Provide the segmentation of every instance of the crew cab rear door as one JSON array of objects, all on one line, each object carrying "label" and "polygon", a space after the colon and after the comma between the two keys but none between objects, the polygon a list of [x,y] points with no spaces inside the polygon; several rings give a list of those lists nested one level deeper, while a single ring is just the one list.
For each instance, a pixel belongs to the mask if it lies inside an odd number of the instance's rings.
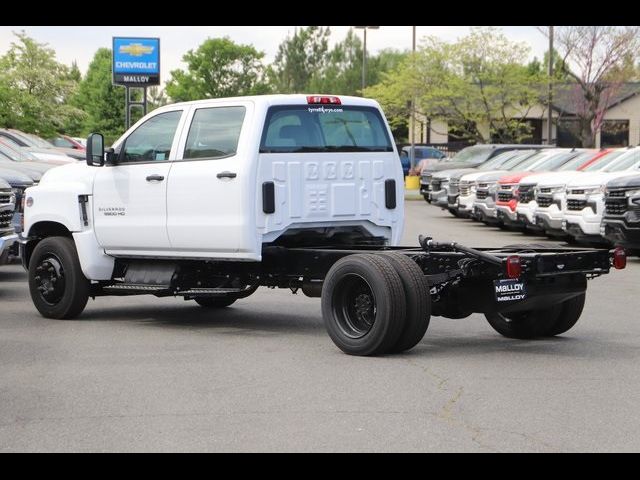
[{"label": "crew cab rear door", "polygon": [[253,181],[257,141],[251,138],[251,120],[254,113],[254,103],[246,100],[228,101],[215,100],[192,106],[188,114],[180,141],[178,157],[173,164],[169,177],[167,196],[167,227],[173,254],[177,256],[240,259],[258,259],[255,244],[255,231],[252,227],[252,211],[255,193]]}]

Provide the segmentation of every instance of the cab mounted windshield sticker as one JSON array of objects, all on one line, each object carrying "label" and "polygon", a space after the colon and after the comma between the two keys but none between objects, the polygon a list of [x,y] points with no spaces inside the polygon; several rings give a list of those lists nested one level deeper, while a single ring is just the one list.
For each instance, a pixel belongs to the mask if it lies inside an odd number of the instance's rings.
[{"label": "cab mounted windshield sticker", "polygon": [[342,113],[345,111],[341,108],[327,108],[323,106],[319,106],[321,107],[308,107],[308,112],[311,113]]}]

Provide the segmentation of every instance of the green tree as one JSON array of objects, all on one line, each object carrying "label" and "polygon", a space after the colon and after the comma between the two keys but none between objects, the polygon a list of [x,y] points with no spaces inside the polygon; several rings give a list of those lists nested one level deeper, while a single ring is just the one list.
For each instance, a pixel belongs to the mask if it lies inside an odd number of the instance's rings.
[{"label": "green tree", "polygon": [[95,54],[89,66],[85,77],[80,83],[76,94],[71,101],[75,106],[84,110],[86,117],[79,133],[83,135],[93,132],[99,132],[105,135],[105,143],[110,144],[124,132],[125,122],[125,87],[112,85],[111,56],[111,50],[106,48],[100,48]]},{"label": "green tree", "polygon": [[[362,68],[363,46],[360,37],[350,28],[344,40],[338,43],[326,55],[326,59],[323,63],[323,67],[313,74],[308,86],[308,91],[339,94],[344,95],[362,95]],[[383,49],[376,56],[368,51],[366,75],[367,84],[373,85],[379,82],[383,73],[396,68],[408,53],[393,49]]]},{"label": "green tree", "polygon": [[225,38],[210,38],[206,40],[195,50],[190,50],[183,56],[183,60],[187,65],[187,70],[173,70],[166,86],[166,94],[175,101],[183,101],[268,93],[269,89],[264,79],[264,67],[261,62],[265,52],[257,51],[253,46],[237,44],[225,36]]},{"label": "green tree", "polygon": [[43,44],[27,36],[25,32],[15,33],[16,38],[5,55],[0,58],[0,120],[3,126],[15,128],[40,135],[47,138],[62,130],[69,121],[82,116],[81,111],[66,102],[72,94],[77,83],[73,71],[66,66],[56,61],[54,50]]},{"label": "green tree", "polygon": [[161,87],[157,86],[152,86],[147,89],[147,96],[148,110],[149,112],[155,109],[168,104],[169,100],[165,91]]},{"label": "green tree", "polygon": [[[493,138],[502,143],[519,142],[530,135],[530,128],[524,121],[533,105],[539,103],[542,77],[528,71],[525,61],[528,55],[528,47],[521,43],[511,42],[500,32],[490,28],[473,28],[471,34],[453,43],[447,43],[429,36],[415,55],[410,55],[393,71],[383,75],[383,81],[366,90],[365,95],[379,99],[393,125],[406,121],[409,115],[409,106],[413,96],[416,100],[416,112],[427,118],[441,118],[447,121],[450,127],[450,132],[460,139],[486,143]],[[488,126],[488,131],[482,126]]]},{"label": "green tree", "polygon": [[363,53],[362,42],[351,28],[343,41],[336,44],[332,50],[325,55],[326,57],[317,70],[311,72],[311,76],[306,87],[306,91],[313,92],[328,93],[346,95],[355,95],[361,92],[362,57]]},{"label": "green tree", "polygon": [[[541,62],[536,56],[532,61],[527,64],[527,68],[531,75],[537,75],[539,76],[548,75],[549,52],[548,50],[543,54],[543,59]],[[563,60],[559,53],[554,48],[554,63],[553,70],[555,82],[566,82],[570,80],[564,68]]]},{"label": "green tree", "polygon": [[324,69],[327,60],[328,44],[330,33],[330,27],[310,26],[296,31],[292,37],[288,37],[280,44],[273,64],[268,71],[270,82],[275,91],[279,93],[301,93],[308,92],[312,78]]}]

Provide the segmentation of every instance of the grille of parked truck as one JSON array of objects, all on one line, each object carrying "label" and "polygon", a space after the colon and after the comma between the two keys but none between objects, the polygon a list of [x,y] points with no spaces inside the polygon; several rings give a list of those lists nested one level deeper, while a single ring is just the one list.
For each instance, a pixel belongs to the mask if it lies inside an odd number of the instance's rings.
[{"label": "grille of parked truck", "polygon": [[640,174],[613,179],[608,182],[605,189],[605,211],[601,227],[601,235],[616,246],[622,246],[636,253],[640,250]]},{"label": "grille of parked truck", "polygon": [[492,327],[502,335],[515,338],[551,337],[565,332],[577,322],[584,306],[587,280],[626,265],[623,250],[563,248],[518,245],[499,248],[474,248],[421,236],[415,246],[399,246],[404,222],[403,173],[389,127],[377,102],[365,98],[319,95],[269,95],[181,103],[160,107],[141,119],[107,150],[101,134],[91,134],[87,140],[86,163],[69,164],[46,172],[38,186],[26,189],[24,229],[21,239],[21,258],[28,273],[31,298],[37,311],[51,319],[80,317],[90,297],[116,295],[181,296],[214,312],[252,294],[260,287],[286,288],[320,298],[326,331],[340,350],[352,355],[375,355],[408,351],[423,338],[431,316],[459,318],[482,312]]},{"label": "grille of parked truck", "polygon": [[0,177],[0,266],[6,263],[11,248],[16,244],[18,237],[12,225],[12,223],[16,201],[15,195],[11,189],[11,185]]}]

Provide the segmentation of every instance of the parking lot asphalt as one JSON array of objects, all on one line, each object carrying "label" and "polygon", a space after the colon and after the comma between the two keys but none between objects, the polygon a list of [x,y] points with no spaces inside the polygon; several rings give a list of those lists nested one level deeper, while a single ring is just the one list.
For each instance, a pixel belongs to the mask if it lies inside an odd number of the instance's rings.
[{"label": "parking lot asphalt", "polygon": [[[26,451],[504,451],[640,451],[640,259],[630,259],[628,268],[589,282],[586,308],[576,327],[561,337],[534,341],[507,340],[493,331],[481,314],[457,321],[434,317],[423,341],[407,354],[373,358],[350,357],[340,352],[329,339],[322,324],[319,300],[261,287],[254,295],[223,311],[211,312],[178,298],[108,297],[91,301],[80,320],[57,321],[40,318],[30,301],[24,270],[17,264],[0,268],[0,452]],[[547,240],[492,228],[454,217],[421,201],[406,202],[405,245],[416,245],[419,233],[472,246],[494,246]]]}]

